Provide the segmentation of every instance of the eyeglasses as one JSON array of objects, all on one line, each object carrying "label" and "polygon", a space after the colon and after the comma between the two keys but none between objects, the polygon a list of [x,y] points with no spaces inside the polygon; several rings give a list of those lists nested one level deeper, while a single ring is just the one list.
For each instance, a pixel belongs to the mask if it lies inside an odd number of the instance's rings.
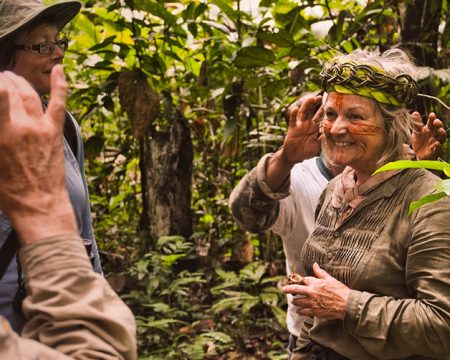
[{"label": "eyeglasses", "polygon": [[56,47],[57,47],[64,51],[67,49],[68,45],[68,41],[67,37],[62,39],[55,42],[49,41],[45,41],[41,43],[34,45],[16,45],[14,48],[18,50],[23,50],[27,51],[36,52],[42,55],[50,55],[54,52]]}]

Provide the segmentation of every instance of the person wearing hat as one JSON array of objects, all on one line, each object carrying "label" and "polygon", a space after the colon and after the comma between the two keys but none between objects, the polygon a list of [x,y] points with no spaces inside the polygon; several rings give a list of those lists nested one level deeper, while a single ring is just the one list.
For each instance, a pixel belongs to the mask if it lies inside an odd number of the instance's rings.
[{"label": "person wearing hat", "polygon": [[[50,74],[53,67],[62,62],[68,43],[67,39],[59,32],[80,11],[81,3],[76,0],[66,0],[49,5],[45,5],[42,0],[0,0],[0,71],[10,71],[25,78],[31,85],[41,98],[50,93]],[[72,205],[74,210],[80,236],[89,246],[92,265],[97,273],[102,273],[99,255],[93,232],[88,191],[84,170],[84,151],[79,126],[71,114],[67,110],[64,128],[64,148],[66,183]],[[9,220],[4,214],[0,212],[0,314],[7,318],[14,330],[19,332],[22,328],[25,320],[21,310],[21,303],[27,293],[22,276],[21,265],[17,255],[19,244],[15,231]],[[42,106],[46,108],[46,102],[42,100]]]},{"label": "person wearing hat", "polygon": [[26,81],[10,72],[0,72],[0,195],[0,209],[5,212],[19,235],[21,244],[20,255],[30,295],[22,302],[27,321],[20,336],[12,330],[7,321],[0,314],[0,360],[50,359],[55,360],[80,359],[120,359],[133,360],[137,358],[135,321],[131,311],[113,290],[104,277],[94,272],[77,230],[76,220],[65,183],[64,166],[63,127],[67,89],[62,66],[57,64],[51,71],[52,90],[46,113],[40,108],[40,99]]}]

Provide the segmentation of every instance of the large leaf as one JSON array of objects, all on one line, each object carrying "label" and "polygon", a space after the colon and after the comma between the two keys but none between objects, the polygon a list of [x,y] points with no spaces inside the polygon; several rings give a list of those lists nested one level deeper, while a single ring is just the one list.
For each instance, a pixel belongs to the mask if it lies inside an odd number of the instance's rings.
[{"label": "large leaf", "polygon": [[242,48],[238,51],[233,63],[240,68],[249,68],[265,66],[272,64],[275,59],[275,54],[271,50],[264,48],[256,46],[251,46]]},{"label": "large leaf", "polygon": [[419,200],[411,203],[409,208],[408,215],[410,214],[417,209],[423,206],[424,205],[434,202],[443,198],[447,196],[446,192],[441,192],[439,193],[427,195],[423,197]]},{"label": "large leaf", "polygon": [[442,161],[422,160],[418,161],[406,160],[401,160],[399,161],[391,162],[383,166],[375,171],[374,174],[385,171],[412,168],[421,168],[433,170],[446,171],[450,171],[450,164],[446,162]]}]

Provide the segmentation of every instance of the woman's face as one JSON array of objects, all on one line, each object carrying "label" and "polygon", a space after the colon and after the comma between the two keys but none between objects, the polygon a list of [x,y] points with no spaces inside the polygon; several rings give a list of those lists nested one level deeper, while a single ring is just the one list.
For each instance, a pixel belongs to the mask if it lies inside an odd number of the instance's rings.
[{"label": "woman's face", "polygon": [[[36,52],[18,50],[15,64],[11,70],[15,73],[25,78],[41,96],[50,93],[50,73],[53,66],[62,62],[65,52],[56,46],[53,54],[40,54]],[[46,41],[50,41],[54,42],[59,40],[57,27],[49,23],[43,23],[38,26],[29,32],[23,33],[18,36],[16,45],[36,45]]]},{"label": "woman's face", "polygon": [[368,172],[374,172],[377,162],[380,158],[385,144],[385,136],[383,120],[378,110],[370,100],[364,97],[353,95],[344,95],[331,91],[324,105],[324,110],[323,131],[325,135],[326,146],[331,160],[337,165],[350,166],[357,171]]}]

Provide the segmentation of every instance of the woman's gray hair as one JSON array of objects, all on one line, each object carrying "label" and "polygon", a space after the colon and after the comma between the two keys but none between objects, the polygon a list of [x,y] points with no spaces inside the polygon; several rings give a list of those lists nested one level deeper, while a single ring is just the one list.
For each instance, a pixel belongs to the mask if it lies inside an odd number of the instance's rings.
[{"label": "woman's gray hair", "polygon": [[[377,165],[382,166],[388,162],[393,161],[407,157],[404,151],[404,144],[410,144],[412,127],[412,116],[406,107],[384,104],[368,98],[374,104],[374,108],[378,111],[382,118],[384,123],[384,129],[386,136],[386,145]],[[400,74],[408,74],[415,80],[417,71],[415,66],[409,55],[405,51],[395,48],[379,54],[358,49],[349,54],[343,55],[341,54],[334,57],[331,61],[340,60],[352,60],[362,64],[366,64],[378,67],[384,70],[386,74],[394,77]]]}]

